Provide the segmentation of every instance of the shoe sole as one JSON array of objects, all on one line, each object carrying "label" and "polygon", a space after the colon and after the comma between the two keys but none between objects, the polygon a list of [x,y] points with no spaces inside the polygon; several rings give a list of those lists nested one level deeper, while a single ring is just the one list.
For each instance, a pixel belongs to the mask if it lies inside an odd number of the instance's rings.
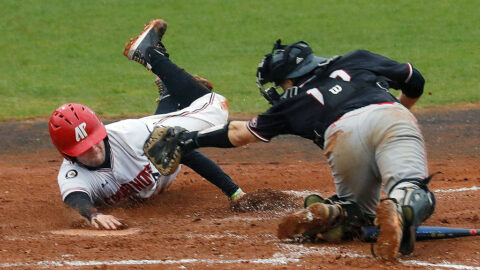
[{"label": "shoe sole", "polygon": [[396,261],[398,258],[399,249],[402,238],[402,225],[399,218],[396,205],[393,201],[389,200],[383,200],[378,206],[376,210],[377,219],[376,220],[376,225],[380,227],[380,232],[377,241],[376,250],[376,254],[382,259],[388,261]]},{"label": "shoe sole", "polygon": [[151,30],[155,31],[155,27],[158,26],[157,33],[161,31],[163,32],[162,35],[166,30],[167,24],[164,20],[160,19],[156,19],[147,24],[141,34],[135,38],[130,39],[130,40],[125,47],[125,49],[123,53],[129,60],[133,60],[133,55],[134,53],[138,47],[148,35]]}]

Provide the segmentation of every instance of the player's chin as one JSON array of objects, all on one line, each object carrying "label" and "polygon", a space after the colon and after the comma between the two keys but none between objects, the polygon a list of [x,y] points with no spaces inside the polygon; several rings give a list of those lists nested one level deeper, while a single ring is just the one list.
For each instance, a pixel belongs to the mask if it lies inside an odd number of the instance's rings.
[{"label": "player's chin", "polygon": [[91,167],[98,167],[102,165],[104,163],[105,159],[104,155],[95,155],[97,156],[92,156],[87,159],[78,159],[78,161],[84,165]]},{"label": "player's chin", "polygon": [[95,164],[94,166],[96,167],[100,166],[104,163],[105,159],[105,157],[103,156],[95,160]]}]

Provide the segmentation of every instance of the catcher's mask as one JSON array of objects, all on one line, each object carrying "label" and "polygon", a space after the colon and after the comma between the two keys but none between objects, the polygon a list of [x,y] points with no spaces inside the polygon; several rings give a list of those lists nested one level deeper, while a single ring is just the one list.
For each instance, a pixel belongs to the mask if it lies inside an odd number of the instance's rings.
[{"label": "catcher's mask", "polygon": [[84,105],[80,104],[71,103],[62,105],[53,112],[49,121],[49,131],[52,142],[60,153],[69,160],[72,160],[72,158],[80,155],[105,138],[107,134],[105,127],[93,110]]},{"label": "catcher's mask", "polygon": [[295,42],[288,45],[282,45],[280,38],[274,45],[271,53],[265,55],[260,63],[259,63],[256,75],[256,81],[262,95],[268,91],[263,88],[264,84],[273,82],[276,86],[281,82],[286,79],[298,78],[308,73],[317,67],[321,63],[328,61],[328,59],[326,58],[315,56],[310,46],[304,41]]}]

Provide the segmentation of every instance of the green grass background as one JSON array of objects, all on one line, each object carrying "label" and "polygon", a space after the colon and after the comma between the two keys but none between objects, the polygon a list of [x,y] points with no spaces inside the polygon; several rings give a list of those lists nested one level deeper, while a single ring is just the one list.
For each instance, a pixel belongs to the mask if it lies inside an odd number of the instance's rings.
[{"label": "green grass background", "polygon": [[170,0],[141,1],[85,0],[0,0],[0,120],[23,119],[33,117],[47,118],[54,109],[63,103],[74,102],[84,103],[105,117],[119,117],[148,114],[154,112],[156,92],[152,75],[135,62],[128,61],[122,54],[125,43],[141,31],[145,22],[155,18],[164,18],[169,24],[164,41],[174,61],[191,73],[202,75],[213,82],[217,91],[229,99],[232,112],[258,113],[266,109],[267,105],[256,89],[254,76],[258,62],[268,52],[277,38],[282,38],[286,43],[304,39],[312,46],[317,55],[327,56],[340,55],[359,48],[371,50],[401,62],[411,61],[427,79],[426,93],[417,105],[428,106],[480,101],[479,81],[480,59],[480,6],[477,1],[463,0],[396,1],[374,0],[330,0],[326,1],[286,0],[198,0],[194,1]]}]

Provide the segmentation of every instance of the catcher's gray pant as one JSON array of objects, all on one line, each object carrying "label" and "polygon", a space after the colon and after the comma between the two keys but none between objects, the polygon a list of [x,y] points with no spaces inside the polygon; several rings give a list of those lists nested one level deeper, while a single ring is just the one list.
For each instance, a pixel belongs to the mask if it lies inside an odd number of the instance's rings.
[{"label": "catcher's gray pant", "polygon": [[333,174],[338,197],[357,202],[365,213],[371,216],[375,215],[375,210],[380,198],[382,183],[385,192],[389,192],[392,187],[399,181],[403,179],[424,179],[428,174],[428,169],[423,137],[415,118],[408,109],[398,103],[370,105],[347,113],[329,127],[325,133],[325,139],[324,150]]}]

